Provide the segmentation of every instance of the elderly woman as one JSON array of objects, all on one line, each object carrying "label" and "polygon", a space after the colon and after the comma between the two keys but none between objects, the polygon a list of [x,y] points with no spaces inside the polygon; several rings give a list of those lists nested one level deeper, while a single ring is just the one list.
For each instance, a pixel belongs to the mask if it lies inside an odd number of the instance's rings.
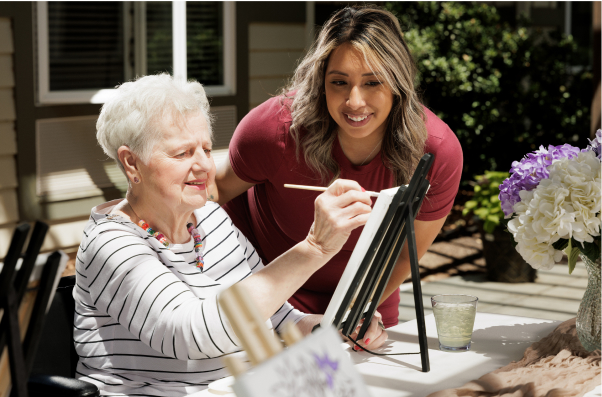
[{"label": "elderly woman", "polygon": [[[97,138],[107,155],[116,160],[130,182],[125,199],[112,201],[93,208],[76,258],[77,286],[74,292],[76,306],[74,339],[80,360],[77,368],[78,378],[97,384],[103,395],[182,396],[202,390],[212,381],[227,375],[220,357],[240,351],[239,341],[217,302],[217,293],[237,282],[244,283],[268,324],[278,331],[286,321],[297,322],[305,334],[320,320],[320,316],[304,314],[288,305],[287,299],[315,272],[339,251],[353,230],[368,220],[371,200],[356,182],[339,180],[316,200],[314,223],[306,238],[265,267],[246,237],[234,226],[228,216],[217,204],[207,201],[207,186],[214,182],[215,168],[211,155],[211,120],[207,98],[201,85],[195,82],[176,82],[169,75],[145,76],[118,87],[116,96],[103,106],[97,125]],[[379,347],[387,337],[374,318],[363,343],[372,338],[371,347]]]}]

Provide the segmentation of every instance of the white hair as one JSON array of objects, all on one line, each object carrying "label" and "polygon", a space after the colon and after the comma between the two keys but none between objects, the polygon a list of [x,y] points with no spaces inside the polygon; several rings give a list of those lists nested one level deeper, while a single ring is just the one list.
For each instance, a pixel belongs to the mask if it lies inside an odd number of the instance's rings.
[{"label": "white hair", "polygon": [[210,108],[205,92],[201,84],[195,81],[182,81],[174,80],[168,73],[141,77],[134,81],[125,83],[117,87],[115,96],[107,101],[102,107],[96,126],[97,130],[97,141],[109,157],[116,161],[123,172],[123,166],[119,160],[117,152],[120,147],[125,145],[147,165],[154,146],[161,138],[161,131],[167,121],[176,123],[182,121],[186,116],[201,112],[207,122],[210,138],[212,134]]}]

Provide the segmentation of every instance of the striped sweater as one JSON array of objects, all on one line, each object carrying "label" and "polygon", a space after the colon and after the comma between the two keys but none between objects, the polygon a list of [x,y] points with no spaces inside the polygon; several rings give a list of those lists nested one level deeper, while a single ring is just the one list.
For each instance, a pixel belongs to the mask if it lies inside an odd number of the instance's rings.
[{"label": "striped sweater", "polygon": [[[221,357],[241,350],[240,343],[217,301],[218,293],[262,268],[262,261],[248,241],[232,223],[225,211],[215,203],[209,202],[194,213],[203,242],[204,270],[202,274],[195,266],[195,256],[192,239],[186,244],[165,246],[129,220],[109,213],[118,200],[93,208],[76,259],[76,286],[73,293],[75,301],[74,340],[79,359],[77,374],[78,378],[97,384],[104,395],[149,396],[182,396],[205,389],[208,383],[227,375]],[[267,323],[278,331],[285,321],[299,321],[304,315],[286,302]]]}]

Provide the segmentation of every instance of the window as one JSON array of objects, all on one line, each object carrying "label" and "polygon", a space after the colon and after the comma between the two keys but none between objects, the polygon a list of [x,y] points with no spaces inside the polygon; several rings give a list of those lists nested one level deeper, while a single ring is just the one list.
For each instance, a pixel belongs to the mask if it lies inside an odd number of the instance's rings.
[{"label": "window", "polygon": [[138,75],[161,72],[167,72],[178,78],[194,78],[204,84],[209,95],[233,95],[235,91],[235,7],[233,2],[84,2],[58,1],[37,3],[38,100],[39,104],[82,103],[103,103],[114,91],[115,86]]}]

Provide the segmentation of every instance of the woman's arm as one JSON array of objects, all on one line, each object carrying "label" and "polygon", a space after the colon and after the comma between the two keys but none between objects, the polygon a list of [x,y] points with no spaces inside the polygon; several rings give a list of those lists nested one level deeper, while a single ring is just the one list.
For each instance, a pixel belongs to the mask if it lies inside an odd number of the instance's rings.
[{"label": "woman's arm", "polygon": [[224,204],[251,188],[254,184],[246,182],[238,177],[231,166],[230,160],[228,157],[227,161],[223,161],[217,170],[215,180],[215,186],[209,187],[209,196],[212,201],[216,202],[220,205]]},{"label": "woman's arm", "polygon": [[[432,221],[414,221],[414,227],[418,258],[420,260],[429,248],[441,229],[447,217]],[[408,247],[406,242],[397,262],[387,286],[386,286],[379,304],[389,297],[410,275],[410,261]]]},{"label": "woman's arm", "polygon": [[302,241],[277,258],[259,272],[242,281],[256,303],[264,319],[269,319],[287,299],[304,284],[311,275],[329,261],[342,247],[347,240],[352,230],[366,223],[371,211],[371,203],[369,194],[362,192],[358,182],[346,180],[338,180],[316,199],[315,204],[314,222],[307,237]]}]

